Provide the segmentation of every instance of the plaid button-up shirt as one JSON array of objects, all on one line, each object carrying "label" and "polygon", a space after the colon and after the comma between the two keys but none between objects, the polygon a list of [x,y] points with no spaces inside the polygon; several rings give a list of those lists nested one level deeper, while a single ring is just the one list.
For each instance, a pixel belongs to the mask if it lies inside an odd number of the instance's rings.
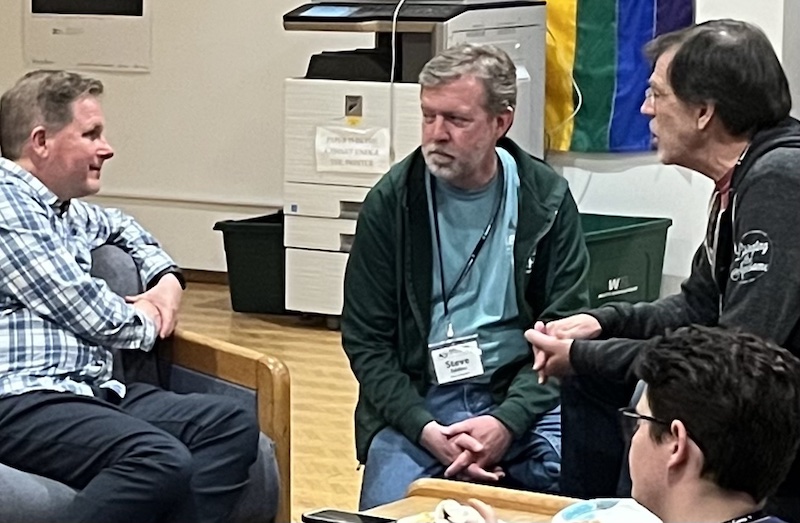
[{"label": "plaid button-up shirt", "polygon": [[92,396],[91,386],[111,385],[112,365],[111,349],[149,350],[153,347],[157,333],[153,322],[110,290],[104,282],[90,276],[92,249],[104,244],[115,244],[133,256],[143,282],[148,282],[157,274],[175,265],[153,237],[129,216],[116,209],[107,209],[77,200],[62,202],[36,178],[13,162],[0,157],[0,397],[36,390],[66,391]]}]

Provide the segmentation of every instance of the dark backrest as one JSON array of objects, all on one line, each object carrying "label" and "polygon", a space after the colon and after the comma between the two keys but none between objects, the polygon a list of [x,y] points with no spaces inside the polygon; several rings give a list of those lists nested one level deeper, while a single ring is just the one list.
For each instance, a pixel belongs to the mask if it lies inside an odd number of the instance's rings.
[{"label": "dark backrest", "polygon": [[[90,273],[92,277],[104,280],[111,290],[122,297],[139,294],[144,291],[144,286],[133,258],[119,247],[112,245],[104,245],[92,250],[92,265]],[[157,346],[151,352],[138,351],[114,351],[114,378],[124,383],[143,382],[163,387],[166,385],[165,370],[165,365],[159,363]]]}]

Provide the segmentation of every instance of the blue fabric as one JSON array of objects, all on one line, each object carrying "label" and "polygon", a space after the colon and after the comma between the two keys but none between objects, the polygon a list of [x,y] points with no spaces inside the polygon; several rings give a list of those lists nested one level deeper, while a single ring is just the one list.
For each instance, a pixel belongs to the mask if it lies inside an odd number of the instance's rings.
[{"label": "blue fabric", "polygon": [[[362,483],[360,511],[401,499],[411,482],[419,478],[441,476],[446,468],[427,451],[392,428],[384,428],[373,439],[369,450]],[[513,442],[500,465],[506,473],[508,482],[532,490],[557,493],[560,470],[561,440],[560,419],[560,406],[543,415],[524,437]],[[493,405],[488,387],[472,383],[462,383],[442,386],[432,386],[426,397],[426,406],[441,424],[447,425],[492,412]]]},{"label": "blue fabric", "polygon": [[617,0],[617,23],[616,27],[617,49],[616,87],[609,131],[609,151],[621,152],[647,150],[651,148],[651,134],[649,128],[650,118],[642,114],[639,110],[644,100],[644,93],[647,88],[651,65],[642,51],[644,45],[654,37],[655,2],[638,0]]},{"label": "blue fabric", "polygon": [[[437,179],[435,187],[446,291],[452,295],[448,303],[450,318],[445,318],[435,227],[430,204],[434,264],[433,269],[431,327],[428,343],[445,341],[448,323],[452,322],[455,337],[478,334],[485,374],[468,381],[487,384],[495,370],[529,353],[530,349],[518,324],[518,310],[514,277],[513,249],[517,227],[519,180],[516,162],[506,150],[498,148],[497,153],[501,161],[504,185],[500,186],[498,176],[487,186],[476,191],[464,191]],[[504,191],[504,200],[493,229],[490,233],[472,268],[454,291],[453,286],[490,220],[500,198],[500,191]],[[428,362],[435,382],[435,374],[429,357]],[[427,184],[428,195],[430,200],[430,184]]]},{"label": "blue fabric", "polygon": [[90,275],[92,249],[104,244],[117,245],[132,256],[144,283],[175,264],[164,252],[153,237],[145,231],[130,217],[115,209],[106,209],[76,200],[62,202],[35,177],[11,161],[0,158],[0,348],[0,397],[36,390],[68,391],[84,395],[93,395],[88,384],[99,385],[110,382],[112,373],[112,349],[151,350],[156,337],[155,324],[110,290],[106,284]]}]

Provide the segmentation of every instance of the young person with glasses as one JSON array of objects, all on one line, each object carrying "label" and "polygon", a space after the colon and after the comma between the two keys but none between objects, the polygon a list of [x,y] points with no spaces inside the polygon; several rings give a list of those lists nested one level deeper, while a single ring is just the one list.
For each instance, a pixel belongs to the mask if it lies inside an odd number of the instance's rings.
[{"label": "young person with glasses", "polygon": [[[623,429],[630,443],[629,456],[633,498],[666,523],[779,523],[783,521],[764,509],[765,499],[776,491],[790,468],[800,443],[800,361],[788,351],[752,335],[710,327],[688,326],[659,338],[641,352],[635,365],[636,373],[647,385],[636,406],[620,409]],[[482,504],[473,503],[489,523],[496,521],[492,511]]]},{"label": "young person with glasses", "polygon": [[[629,377],[630,364],[646,340],[687,324],[734,326],[768,339],[800,355],[800,214],[796,210],[800,192],[800,122],[790,117],[791,99],[787,78],[769,41],[762,31],[748,23],[731,20],[714,20],[656,38],[645,50],[655,64],[642,112],[652,118],[650,126],[661,162],[690,168],[712,179],[717,187],[710,208],[706,239],[693,258],[691,274],[677,294],[649,303],[613,304],[543,325],[525,333],[537,352],[535,366],[542,379],[576,373],[562,385],[563,432],[562,493],[588,498],[615,494],[624,448],[615,419],[615,409],[628,403],[633,385]],[[800,466],[795,465],[773,501],[782,507],[778,513],[800,522]]]},{"label": "young person with glasses", "polygon": [[647,384],[635,410],[623,410],[623,418],[631,429],[629,457],[633,497],[666,523],[689,522],[776,522],[782,520],[768,515],[763,509],[766,498],[774,494],[789,471],[800,443],[800,361],[788,351],[752,335],[710,327],[692,326],[682,328],[657,340],[640,354],[635,366],[637,375]]}]

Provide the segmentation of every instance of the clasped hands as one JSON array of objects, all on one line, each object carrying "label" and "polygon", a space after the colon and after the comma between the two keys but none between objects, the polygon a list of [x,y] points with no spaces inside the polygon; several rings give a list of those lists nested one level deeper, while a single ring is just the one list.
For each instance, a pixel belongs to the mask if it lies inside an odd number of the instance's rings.
[{"label": "clasped hands", "polygon": [[177,277],[172,274],[166,274],[158,280],[157,284],[145,292],[132,296],[126,296],[125,300],[155,323],[159,338],[166,338],[172,334],[177,324],[177,316],[181,301],[183,291],[180,282]]},{"label": "clasped hands", "polygon": [[598,320],[589,314],[578,314],[565,318],[550,322],[546,324],[540,321],[536,322],[533,329],[528,329],[524,334],[527,341],[531,343],[534,356],[533,370],[539,373],[539,383],[546,383],[549,376],[562,377],[571,373],[570,352],[574,339],[593,339],[600,335],[602,330]]},{"label": "clasped hands", "polygon": [[511,432],[496,418],[490,415],[482,415],[447,426],[442,425],[435,421],[431,421],[423,428],[419,443],[446,467],[444,477],[479,481],[496,482],[506,475],[498,464],[508,449],[513,439]]},{"label": "clasped hands", "polygon": [[[512,442],[512,434],[499,420],[487,414],[446,426],[434,421],[429,422],[423,429],[420,439],[420,444],[446,466],[444,477],[496,482],[506,475],[498,464]],[[539,373],[539,383],[545,383],[550,376],[562,377],[571,373],[570,352],[574,339],[593,339],[601,335],[602,329],[597,319],[587,314],[579,314],[547,323],[536,322],[533,328],[525,331],[525,338],[531,343],[534,356],[533,370]]]}]

